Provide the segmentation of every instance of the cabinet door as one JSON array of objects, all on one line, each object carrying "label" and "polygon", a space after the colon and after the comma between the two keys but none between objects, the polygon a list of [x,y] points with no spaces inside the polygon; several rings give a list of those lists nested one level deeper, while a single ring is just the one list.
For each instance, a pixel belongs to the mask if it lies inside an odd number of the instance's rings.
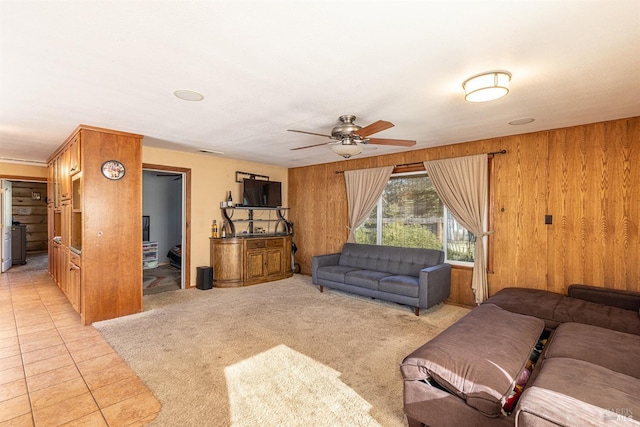
[{"label": "cabinet door", "polygon": [[60,205],[61,195],[61,189],[60,185],[61,179],[60,174],[61,176],[61,160],[60,155],[53,160],[53,198],[54,208],[58,209]]},{"label": "cabinet door", "polygon": [[71,142],[69,146],[69,171],[70,175],[74,175],[81,171],[80,156],[80,134],[77,134]]},{"label": "cabinet door", "polygon": [[60,221],[61,219],[60,227],[61,235],[61,241],[62,245],[66,247],[70,246],[71,230],[71,219],[72,209],[70,200],[67,200],[62,203]]},{"label": "cabinet door", "polygon": [[62,291],[68,298],[69,286],[68,279],[69,281],[69,260],[68,249],[64,247],[60,247],[58,253],[59,257],[58,262],[58,275],[59,281],[58,285]]},{"label": "cabinet door", "polygon": [[55,187],[54,181],[54,164],[52,161],[48,166],[47,189],[47,202],[48,204],[52,204],[54,199],[54,185]]},{"label": "cabinet door", "polygon": [[78,312],[80,312],[80,307],[81,271],[80,267],[72,262],[70,262],[68,283],[67,295],[74,309]]},{"label": "cabinet door", "polygon": [[60,245],[56,243],[52,243],[51,246],[52,251],[51,255],[51,259],[49,268],[52,276],[57,285],[60,286],[59,274],[60,252]]},{"label": "cabinet door", "polygon": [[266,276],[265,271],[266,263],[265,254],[265,250],[252,250],[247,252],[246,257],[245,282],[262,279]]},{"label": "cabinet door", "polygon": [[70,159],[70,149],[67,147],[61,156],[60,170],[61,188],[61,196],[62,200],[69,199],[71,198],[71,192],[70,171],[69,167]]},{"label": "cabinet door", "polygon": [[271,249],[266,252],[267,262],[267,272],[268,276],[279,276],[283,274],[283,249]]}]

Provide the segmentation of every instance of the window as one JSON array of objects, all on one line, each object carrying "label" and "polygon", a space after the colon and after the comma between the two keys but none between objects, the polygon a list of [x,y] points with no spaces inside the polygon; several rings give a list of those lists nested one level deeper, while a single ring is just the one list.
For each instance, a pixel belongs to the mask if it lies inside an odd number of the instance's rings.
[{"label": "window", "polygon": [[412,247],[445,250],[445,261],[473,262],[475,249],[475,236],[460,225],[448,211],[439,198],[429,176],[422,172],[420,173],[395,175],[391,177],[376,207],[368,218],[356,231],[356,243],[362,243],[406,247]]}]

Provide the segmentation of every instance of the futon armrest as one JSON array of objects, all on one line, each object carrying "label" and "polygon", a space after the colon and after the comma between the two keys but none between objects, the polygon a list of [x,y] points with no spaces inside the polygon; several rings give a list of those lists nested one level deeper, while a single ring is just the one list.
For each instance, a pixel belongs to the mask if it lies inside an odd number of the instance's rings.
[{"label": "futon armrest", "polygon": [[334,265],[338,265],[339,260],[341,253],[333,253],[335,254],[330,254],[315,256],[313,256],[312,261],[312,283],[317,284],[317,269],[320,267]]},{"label": "futon armrest", "polygon": [[640,293],[628,291],[606,288],[577,284],[571,284],[568,289],[568,296],[574,298],[580,299],[596,303],[615,307],[628,310],[640,311]]}]

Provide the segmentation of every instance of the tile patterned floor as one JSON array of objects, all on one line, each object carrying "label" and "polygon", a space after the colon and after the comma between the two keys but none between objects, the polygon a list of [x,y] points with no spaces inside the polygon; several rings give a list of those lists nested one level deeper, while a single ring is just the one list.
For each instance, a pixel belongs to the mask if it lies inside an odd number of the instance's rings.
[{"label": "tile patterned floor", "polygon": [[143,426],[155,419],[162,405],[92,326],[82,326],[78,315],[46,271],[23,271],[11,269],[0,275],[0,426]]}]

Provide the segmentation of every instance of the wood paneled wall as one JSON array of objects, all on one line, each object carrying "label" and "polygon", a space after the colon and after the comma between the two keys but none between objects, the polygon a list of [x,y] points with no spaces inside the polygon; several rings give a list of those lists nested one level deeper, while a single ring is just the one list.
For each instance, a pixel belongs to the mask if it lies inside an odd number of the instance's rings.
[{"label": "wood paneled wall", "polygon": [[[296,260],[304,274],[311,274],[311,256],[339,251],[347,237],[347,208],[344,178],[338,171],[393,165],[497,151],[506,149],[507,153],[493,158],[492,215],[494,232],[491,244],[493,268],[488,277],[490,296],[505,287],[530,287],[565,293],[569,284],[580,283],[602,287],[640,291],[640,117],[631,118],[554,130],[483,140],[407,152],[289,169],[289,185],[290,217],[295,224]],[[451,303],[473,304],[468,271],[461,269],[453,275]],[[553,215],[553,224],[545,225],[545,215]]]}]

